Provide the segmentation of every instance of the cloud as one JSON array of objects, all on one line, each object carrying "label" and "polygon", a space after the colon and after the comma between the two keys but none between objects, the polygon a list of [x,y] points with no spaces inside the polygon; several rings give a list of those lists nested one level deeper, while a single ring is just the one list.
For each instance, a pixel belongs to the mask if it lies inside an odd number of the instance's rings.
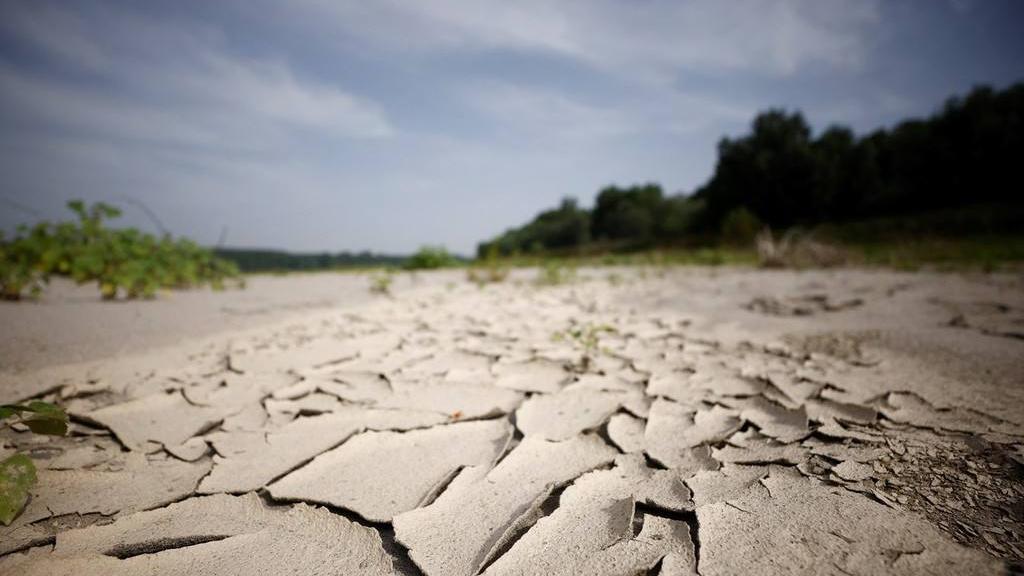
[{"label": "cloud", "polygon": [[204,151],[219,150],[229,152],[277,149],[294,137],[349,138],[384,138],[395,132],[381,106],[329,84],[297,76],[285,61],[251,58],[230,53],[215,30],[175,26],[143,16],[101,9],[82,14],[46,5],[21,4],[5,11],[5,31],[36,51],[49,67],[21,68],[15,63],[0,64],[0,100],[6,109],[31,118],[52,129],[123,142],[198,147]]},{"label": "cloud", "polygon": [[312,12],[320,26],[343,29],[387,49],[413,51],[433,50],[480,51],[500,49],[545,52],[576,60],[588,66],[632,79],[666,81],[686,70],[739,71],[778,76],[792,75],[803,66],[818,64],[844,70],[861,68],[866,55],[868,36],[879,19],[878,1],[847,2],[839,0],[739,0],[734,2],[655,0],[636,2],[612,0],[581,0],[505,2],[501,0],[436,0],[431,2],[384,0],[368,3],[355,0],[300,0],[295,11],[307,20]]},{"label": "cloud", "polygon": [[566,140],[612,137],[634,133],[644,128],[641,121],[619,107],[604,107],[583,102],[559,91],[539,86],[529,86],[497,81],[489,81],[475,85],[464,93],[463,97],[473,106],[496,120],[501,131],[528,137],[551,137]]},{"label": "cloud", "polygon": [[[220,2],[145,3],[99,0],[72,3],[8,0],[0,11],[0,165],[14,199],[49,218],[64,217],[64,199],[110,200],[128,194],[146,202],[173,231],[212,242],[227,225],[230,243],[306,249],[370,248],[403,251],[436,241],[466,251],[478,240],[524,220],[568,194],[588,202],[602,185],[656,180],[670,190],[694,189],[714,168],[715,142],[724,134],[742,134],[755,113],[771,105],[803,110],[814,124],[840,121],[863,131],[918,112],[942,99],[928,86],[965,66],[959,58],[939,58],[912,33],[924,21],[931,36],[957,29],[941,18],[963,23],[947,6],[927,19],[876,0],[555,0],[372,0],[224,0]],[[25,216],[0,210],[0,229]],[[986,78],[974,60],[963,74]],[[147,225],[128,210],[125,224]]]},{"label": "cloud", "polygon": [[540,85],[528,85],[492,80],[473,84],[461,93],[460,97],[493,120],[499,138],[527,138],[536,145],[545,141],[576,142],[590,142],[642,135],[687,135],[728,124],[747,123],[755,111],[754,107],[731,103],[727,99],[698,96],[679,91],[659,91],[634,95],[611,104],[597,104],[589,102],[580,95]]}]

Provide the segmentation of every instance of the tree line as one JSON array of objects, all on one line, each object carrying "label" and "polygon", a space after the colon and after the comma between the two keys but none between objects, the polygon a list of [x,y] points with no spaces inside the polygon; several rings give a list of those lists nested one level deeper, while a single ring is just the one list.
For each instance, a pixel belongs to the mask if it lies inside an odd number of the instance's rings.
[{"label": "tree line", "polygon": [[295,253],[277,250],[233,248],[217,248],[213,250],[217,256],[234,263],[244,272],[271,272],[301,271],[402,265],[408,257],[373,253],[368,251],[357,252],[317,253]]},{"label": "tree line", "polygon": [[737,138],[724,138],[718,143],[716,168],[709,181],[691,193],[667,194],[655,182],[625,187],[609,186],[599,192],[593,209],[587,210],[568,197],[557,208],[542,212],[531,221],[478,245],[478,256],[497,253],[505,255],[600,248],[627,249],[682,243],[710,243],[744,236],[765,225],[775,230],[885,218],[903,218],[972,206],[994,206],[1000,227],[1020,231],[1024,186],[1024,82],[999,90],[979,86],[964,97],[951,97],[938,112],[925,119],[914,119],[858,137],[847,127],[831,126],[815,137],[803,114],[774,108],[756,115],[747,134]]}]

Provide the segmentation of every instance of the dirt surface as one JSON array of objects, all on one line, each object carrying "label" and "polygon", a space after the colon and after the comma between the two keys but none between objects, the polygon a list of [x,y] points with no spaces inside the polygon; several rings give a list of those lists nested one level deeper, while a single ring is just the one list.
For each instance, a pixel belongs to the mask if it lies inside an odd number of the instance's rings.
[{"label": "dirt surface", "polygon": [[[36,437],[14,429],[2,433],[3,450],[31,454],[41,472],[28,506],[9,528],[0,528],[0,573],[48,574],[231,573],[505,574],[997,574],[1021,570],[1024,551],[1024,279],[1017,276],[838,271],[793,272],[734,269],[584,270],[568,285],[539,287],[525,270],[505,283],[478,288],[454,273],[422,275],[387,297],[370,297],[365,279],[323,300],[295,296],[331,293],[336,278],[316,276],[279,279],[291,293],[274,296],[272,289],[201,304],[184,298],[134,305],[139,321],[102,322],[96,304],[65,300],[4,311],[3,352],[29,368],[0,376],[4,401],[39,397],[62,404],[74,417],[73,433],[65,438]],[[112,358],[109,344],[137,326],[149,326],[131,350]],[[74,355],[85,326],[105,345]],[[249,310],[264,320],[227,325],[227,310]],[[61,334],[41,357],[28,344],[48,334]]]},{"label": "dirt surface", "polygon": [[[0,302],[0,326],[5,327],[0,337],[0,371],[15,372],[68,363],[143,352],[153,348],[169,346],[218,333],[264,325],[313,311],[363,305],[373,300],[366,273],[311,273],[283,275],[251,275],[246,277],[246,289],[216,292],[206,289],[163,293],[153,301],[102,301],[94,284],[79,286],[64,279],[54,279],[39,300],[34,302]],[[445,281],[452,273],[413,276],[395,275],[391,291],[398,294],[426,283]]]}]

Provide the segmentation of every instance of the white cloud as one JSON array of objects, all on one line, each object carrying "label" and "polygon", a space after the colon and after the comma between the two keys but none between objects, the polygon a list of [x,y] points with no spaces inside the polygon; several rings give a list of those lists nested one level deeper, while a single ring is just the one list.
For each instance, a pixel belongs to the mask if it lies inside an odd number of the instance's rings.
[{"label": "white cloud", "polygon": [[332,85],[297,77],[285,61],[239,57],[226,50],[216,31],[175,27],[143,17],[100,9],[85,15],[50,7],[25,4],[5,12],[5,28],[47,57],[52,65],[72,72],[59,75],[27,72],[11,65],[0,66],[0,99],[10,108],[60,130],[87,131],[96,137],[230,151],[272,149],[285,146],[293,135],[333,138],[378,138],[391,136],[394,131],[381,107]]},{"label": "white cloud", "polygon": [[20,39],[54,59],[68,63],[80,70],[93,72],[110,69],[113,65],[112,61],[96,42],[87,32],[88,24],[79,14],[50,6],[10,3],[4,13],[4,18],[0,19],[0,30]]},{"label": "white cloud", "polygon": [[[716,138],[744,129],[756,111],[770,104],[793,104],[792,91],[808,86],[807,99],[794,103],[814,113],[815,78],[862,78],[878,18],[876,0],[693,0],[427,0],[307,0],[222,3],[167,9],[133,3],[108,5],[101,2],[86,4],[31,2],[5,5],[0,37],[20,49],[0,56],[0,164],[19,193],[111,200],[105,194],[132,193],[149,202],[173,230],[212,242],[223,224],[231,227],[231,242],[305,249],[368,247],[400,251],[438,240],[467,251],[475,241],[526,218],[568,193],[586,199],[602,185],[655,179],[670,189],[693,189],[713,167]],[[825,103],[842,107],[812,118],[861,118],[876,108],[906,106],[897,98],[873,101],[852,93]],[[379,102],[402,123],[400,132]],[[146,11],[175,13],[165,18]]]},{"label": "white cloud", "polygon": [[502,129],[531,137],[548,136],[567,140],[617,136],[635,132],[644,127],[639,119],[631,117],[624,109],[588,104],[572,98],[561,92],[540,87],[531,87],[509,83],[492,81],[474,86],[463,95],[472,105],[496,120]]},{"label": "white cloud", "polygon": [[472,107],[485,113],[503,133],[497,136],[525,137],[536,143],[544,141],[586,141],[605,140],[636,135],[653,135],[661,133],[676,135],[693,134],[723,124],[747,123],[757,109],[743,106],[718,99],[696,96],[676,91],[662,91],[642,92],[611,104],[596,104],[583,101],[576,95],[542,86],[531,86],[498,81],[487,81],[472,85],[460,94]]},{"label": "white cloud", "polygon": [[390,49],[420,51],[425,50],[510,49],[548,52],[575,59],[589,66],[633,79],[665,81],[686,70],[742,71],[781,76],[791,75],[805,65],[820,64],[843,70],[862,67],[871,26],[879,21],[877,1],[807,0],[773,0],[699,1],[651,0],[636,2],[616,0],[531,0],[508,2],[501,0],[380,0],[370,3],[354,0],[303,0],[288,9],[331,30],[341,29]]}]

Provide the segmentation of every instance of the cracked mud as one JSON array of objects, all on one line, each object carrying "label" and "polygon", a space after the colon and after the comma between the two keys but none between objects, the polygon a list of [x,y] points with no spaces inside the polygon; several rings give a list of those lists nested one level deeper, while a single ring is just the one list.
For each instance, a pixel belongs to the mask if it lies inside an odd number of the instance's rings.
[{"label": "cracked mud", "polygon": [[998,574],[1024,567],[1024,342],[1021,329],[1024,289],[1021,278],[847,271],[807,272],[680,270],[609,285],[598,271],[585,271],[570,285],[540,288],[517,281],[487,287],[430,285],[354,309],[297,316],[285,323],[217,336],[149,353],[1,377],[5,402],[37,397],[62,404],[74,418],[68,438],[38,437],[12,429],[2,433],[2,453],[19,450],[36,460],[39,478],[25,511],[0,532],[0,574],[250,574],[257,573],[487,575],[524,574]]}]

